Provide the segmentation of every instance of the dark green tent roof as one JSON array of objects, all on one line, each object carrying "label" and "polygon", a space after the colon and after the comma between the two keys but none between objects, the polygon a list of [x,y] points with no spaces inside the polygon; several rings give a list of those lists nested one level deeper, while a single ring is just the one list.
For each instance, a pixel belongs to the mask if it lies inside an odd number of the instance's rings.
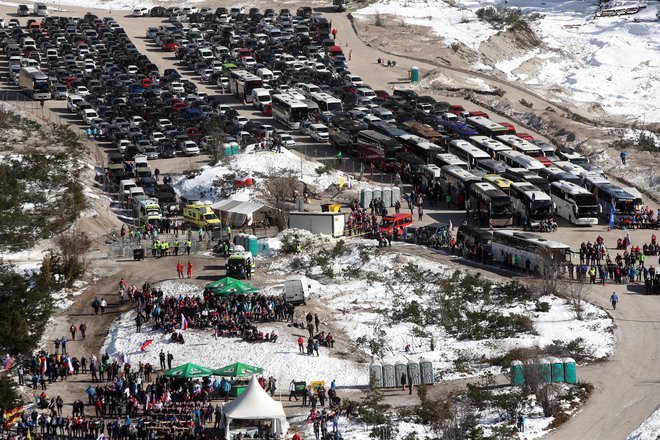
[{"label": "dark green tent roof", "polygon": [[201,366],[191,363],[187,363],[182,365],[178,366],[167,371],[164,374],[165,377],[182,378],[196,378],[207,377],[213,375],[213,369],[207,367]]},{"label": "dark green tent roof", "polygon": [[246,377],[254,375],[263,373],[263,369],[258,367],[251,366],[243,363],[238,362],[218,369],[212,373],[217,376],[232,377]]},{"label": "dark green tent roof", "polygon": [[215,293],[222,295],[258,293],[259,289],[254,287],[249,284],[230,277],[226,277],[206,285],[205,288],[210,290]]}]

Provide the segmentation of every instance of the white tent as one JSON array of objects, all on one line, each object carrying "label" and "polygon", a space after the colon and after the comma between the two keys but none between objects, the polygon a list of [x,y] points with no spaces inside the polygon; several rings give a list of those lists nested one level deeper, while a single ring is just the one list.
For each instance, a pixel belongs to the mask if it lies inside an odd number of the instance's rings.
[{"label": "white tent", "polygon": [[256,376],[253,376],[248,386],[242,394],[235,400],[224,405],[223,411],[225,419],[226,427],[225,431],[227,440],[231,439],[231,424],[232,420],[257,420],[261,421],[270,420],[271,431],[274,436],[278,432],[280,438],[284,438],[288,428],[288,424],[282,404],[272,398],[266,393],[257,380]]}]

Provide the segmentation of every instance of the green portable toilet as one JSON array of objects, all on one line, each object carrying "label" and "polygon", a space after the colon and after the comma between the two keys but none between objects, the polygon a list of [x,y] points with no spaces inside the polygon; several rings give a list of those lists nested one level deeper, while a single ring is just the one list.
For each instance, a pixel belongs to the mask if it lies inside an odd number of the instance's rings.
[{"label": "green portable toilet", "polygon": [[564,379],[566,383],[573,384],[577,383],[577,377],[575,360],[567,357],[563,359],[564,373]]},{"label": "green portable toilet", "polygon": [[230,144],[225,144],[224,148],[225,152],[225,153],[227,157],[232,156],[232,148]]},{"label": "green portable toilet", "polygon": [[[380,188],[377,188],[372,190],[372,198],[375,202],[376,199],[382,199],[382,192]],[[367,207],[368,209],[368,206]]]},{"label": "green portable toilet", "polygon": [[415,66],[412,66],[410,72],[410,76],[411,82],[415,82],[419,81],[419,68]]},{"label": "green portable toilet", "polygon": [[248,238],[248,246],[247,250],[249,250],[252,254],[255,258],[258,254],[258,246],[259,248],[257,237],[253,235],[249,235]]},{"label": "green portable toilet", "polygon": [[510,368],[511,384],[513,385],[520,386],[524,385],[524,374],[523,363],[518,360],[513,360],[511,363]]},{"label": "green portable toilet", "polygon": [[235,155],[236,155],[240,153],[240,145],[237,143],[233,143],[231,144],[232,154]]},{"label": "green portable toilet", "polygon": [[544,358],[540,360],[540,368],[542,380],[546,383],[551,383],[552,378],[551,369],[551,364],[549,359],[545,358]]},{"label": "green portable toilet", "polygon": [[385,388],[392,388],[396,387],[396,380],[395,367],[393,363],[389,362],[385,362],[382,364],[383,374],[383,383]]},{"label": "green portable toilet", "polygon": [[552,374],[552,382],[559,383],[564,382],[564,368],[562,360],[558,358],[550,358]]}]

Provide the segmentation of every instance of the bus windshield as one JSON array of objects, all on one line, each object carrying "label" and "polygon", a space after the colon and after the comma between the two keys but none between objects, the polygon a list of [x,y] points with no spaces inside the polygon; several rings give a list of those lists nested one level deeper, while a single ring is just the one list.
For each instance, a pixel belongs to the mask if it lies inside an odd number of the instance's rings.
[{"label": "bus windshield", "polygon": [[544,200],[542,201],[533,201],[531,211],[530,213],[532,217],[547,216],[551,215],[552,211],[552,200]]},{"label": "bus windshield", "polygon": [[47,91],[49,90],[49,86],[47,81],[45,80],[35,80],[34,83],[34,90],[37,91]]},{"label": "bus windshield", "polygon": [[327,111],[337,112],[341,112],[342,110],[342,103],[340,102],[336,102],[334,103],[328,103],[327,106]]},{"label": "bus windshield", "polygon": [[491,208],[492,216],[512,216],[512,209],[510,199],[507,197],[496,197],[491,199]]},{"label": "bus windshield", "polygon": [[623,200],[616,200],[615,205],[615,212],[619,214],[633,215],[635,212],[635,201],[632,199],[625,199]]},{"label": "bus windshield", "polygon": [[308,115],[308,108],[302,107],[300,108],[292,108],[290,112],[290,118],[295,121],[306,119]]}]

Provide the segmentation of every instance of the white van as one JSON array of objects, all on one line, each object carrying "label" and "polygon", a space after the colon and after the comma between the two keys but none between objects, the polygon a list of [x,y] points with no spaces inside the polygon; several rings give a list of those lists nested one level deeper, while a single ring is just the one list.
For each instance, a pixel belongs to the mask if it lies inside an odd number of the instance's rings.
[{"label": "white van", "polygon": [[46,17],[48,16],[48,6],[44,3],[34,3],[33,7],[33,11],[34,15]]},{"label": "white van", "polygon": [[266,68],[258,68],[256,72],[256,76],[257,76],[261,79],[264,84],[268,83],[274,79],[274,76],[272,71]]},{"label": "white van", "polygon": [[308,284],[308,280],[303,276],[292,276],[285,280],[285,297],[288,302],[295,305],[298,304],[305,304],[310,295],[309,290],[312,286]]},{"label": "white van", "polygon": [[121,180],[119,184],[118,197],[122,200],[126,200],[130,195],[130,189],[132,188],[136,188],[137,186],[136,182],[132,179],[127,179],[125,180]]},{"label": "white van", "polygon": [[270,104],[272,100],[271,96],[268,90],[264,88],[254,88],[251,93],[252,99],[252,103],[255,108],[262,110],[264,106]]},{"label": "white van", "polygon": [[69,111],[73,113],[77,113],[78,109],[78,105],[79,105],[85,102],[83,98],[81,96],[74,94],[69,94],[67,98],[67,107]]}]

